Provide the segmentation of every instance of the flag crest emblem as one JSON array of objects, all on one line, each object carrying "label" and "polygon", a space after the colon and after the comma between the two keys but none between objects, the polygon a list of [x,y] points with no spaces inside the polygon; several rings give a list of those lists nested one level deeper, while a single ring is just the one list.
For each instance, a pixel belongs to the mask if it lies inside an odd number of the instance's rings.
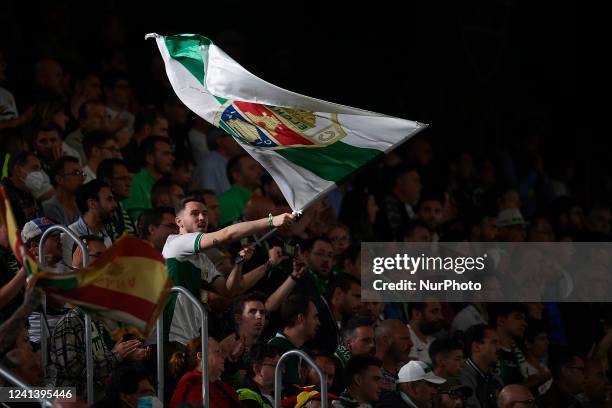
[{"label": "flag crest emblem", "polygon": [[288,147],[322,147],[330,145],[342,139],[347,134],[340,124],[336,113],[324,115],[304,110],[280,107],[240,101],[231,100],[226,102],[220,107],[215,116],[215,125],[222,128],[242,142],[257,148],[274,149],[282,149]]}]

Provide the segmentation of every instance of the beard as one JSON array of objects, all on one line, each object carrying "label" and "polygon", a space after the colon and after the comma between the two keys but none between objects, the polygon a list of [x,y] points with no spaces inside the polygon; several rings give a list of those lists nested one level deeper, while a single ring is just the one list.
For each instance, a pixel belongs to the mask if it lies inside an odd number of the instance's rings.
[{"label": "beard", "polygon": [[419,327],[422,333],[426,335],[431,335],[437,332],[441,329],[441,323],[439,322],[424,321],[420,323]]},{"label": "beard", "polygon": [[113,222],[115,219],[115,212],[113,211],[109,212],[102,212],[100,213],[100,217],[101,221],[105,224]]}]

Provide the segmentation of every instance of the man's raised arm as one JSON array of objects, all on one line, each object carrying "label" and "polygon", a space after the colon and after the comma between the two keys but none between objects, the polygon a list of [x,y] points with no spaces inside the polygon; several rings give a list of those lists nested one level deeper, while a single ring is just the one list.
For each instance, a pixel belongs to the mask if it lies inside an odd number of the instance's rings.
[{"label": "man's raised arm", "polygon": [[217,245],[224,244],[236,241],[246,236],[269,230],[274,227],[281,227],[287,225],[291,225],[295,219],[295,216],[289,213],[286,213],[275,216],[231,225],[219,231],[211,233],[205,234],[200,241],[200,249],[203,250]]}]

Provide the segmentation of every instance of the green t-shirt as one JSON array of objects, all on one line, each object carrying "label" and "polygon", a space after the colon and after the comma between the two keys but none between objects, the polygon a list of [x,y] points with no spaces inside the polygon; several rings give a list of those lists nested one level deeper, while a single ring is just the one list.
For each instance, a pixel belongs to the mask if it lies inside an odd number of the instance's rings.
[{"label": "green t-shirt", "polygon": [[231,188],[218,197],[220,212],[219,226],[223,226],[228,225],[241,218],[244,207],[251,196],[252,192],[241,186],[234,183]]},{"label": "green t-shirt", "polygon": [[154,177],[145,169],[143,168],[140,172],[134,175],[130,189],[129,196],[122,201],[122,205],[128,213],[132,220],[137,221],[140,215],[143,210],[152,208],[150,193],[156,181]]}]

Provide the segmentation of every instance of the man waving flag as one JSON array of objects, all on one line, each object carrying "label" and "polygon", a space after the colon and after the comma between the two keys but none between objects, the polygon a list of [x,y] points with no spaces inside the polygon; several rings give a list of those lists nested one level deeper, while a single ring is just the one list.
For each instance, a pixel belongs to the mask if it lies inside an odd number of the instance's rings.
[{"label": "man waving flag", "polygon": [[251,74],[207,38],[196,34],[184,34],[168,36],[149,34],[145,38],[155,38],[165,64],[167,74],[175,92],[184,104],[194,112],[212,124],[223,129],[241,143],[242,147],[272,175],[293,211],[301,211],[317,198],[331,190],[343,179],[364,165],[408,139],[427,125],[341,105],[309,97],[277,87]]}]

